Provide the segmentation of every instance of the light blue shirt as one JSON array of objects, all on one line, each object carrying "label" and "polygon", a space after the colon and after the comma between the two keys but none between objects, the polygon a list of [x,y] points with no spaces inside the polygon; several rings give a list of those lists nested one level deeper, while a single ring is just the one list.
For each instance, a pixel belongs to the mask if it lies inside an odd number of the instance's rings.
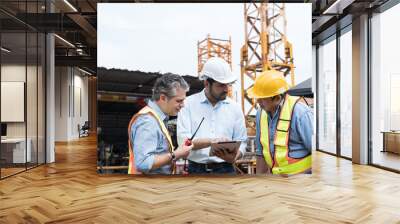
[{"label": "light blue shirt", "polygon": [[[161,129],[157,120],[152,115],[146,114],[138,117],[131,127],[131,142],[133,146],[134,155],[135,163],[137,171],[144,173],[155,174],[171,174],[171,164],[168,164],[156,169],[152,170],[151,169],[153,165],[156,155],[160,155],[169,152],[169,144],[167,139],[163,133]],[[164,113],[162,111],[157,104],[152,101],[149,101],[148,106],[154,110],[165,125],[168,120],[168,116]]]},{"label": "light blue shirt", "polygon": [[[177,123],[177,137],[180,146],[185,138],[191,138],[204,116],[204,120],[194,139],[199,138],[225,138],[236,141],[243,141],[239,149],[243,154],[246,148],[247,132],[245,124],[244,116],[238,104],[229,98],[219,102],[214,106],[210,103],[205,94],[204,90],[196,94],[189,96],[185,101],[185,105],[178,114]],[[225,161],[215,156],[211,157],[209,155],[210,147],[209,147],[197,150],[192,150],[188,158],[190,160],[199,163],[223,162]]]},{"label": "light blue shirt", "polygon": [[[297,103],[294,108],[294,109],[290,126],[289,145],[289,157],[294,158],[302,158],[307,155],[311,154],[312,143],[313,123],[313,114],[310,108],[306,105],[302,103]],[[268,113],[269,132],[270,146],[271,155],[274,155],[274,149],[275,147],[273,139],[275,139],[276,129],[279,116],[282,107],[280,105],[271,118],[271,113]],[[260,123],[261,109],[258,109],[256,116],[256,155],[262,155],[262,147],[260,141]]]}]

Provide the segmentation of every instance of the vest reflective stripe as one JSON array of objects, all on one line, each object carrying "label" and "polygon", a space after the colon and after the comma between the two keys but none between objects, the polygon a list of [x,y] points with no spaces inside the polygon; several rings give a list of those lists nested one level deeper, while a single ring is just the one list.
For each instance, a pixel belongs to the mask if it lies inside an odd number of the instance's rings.
[{"label": "vest reflective stripe", "polygon": [[271,167],[273,167],[273,161],[271,153],[269,149],[269,140],[268,117],[263,115],[266,112],[263,110],[261,111],[260,122],[260,142],[263,148],[263,152],[264,158],[267,164]]},{"label": "vest reflective stripe", "polygon": [[[161,130],[166,138],[167,138],[169,145],[169,151],[172,152],[173,148],[172,140],[166,127],[157,114],[154,110],[147,106],[143,108],[138,112],[138,113],[133,116],[129,124],[128,129],[128,135],[129,157],[129,161],[128,174],[141,174],[140,172],[136,170],[133,149],[134,151],[133,146],[131,142],[131,127],[136,120],[140,115],[149,114],[153,116],[157,121]],[[172,172],[170,173],[174,173],[175,168],[175,164],[173,164],[172,167]]]},{"label": "vest reflective stripe", "polygon": [[301,159],[295,163],[290,164],[290,165],[279,167],[275,167],[272,169],[272,173],[275,174],[294,174],[301,173],[312,168],[311,167],[312,160],[310,155],[309,155],[302,159]]},{"label": "vest reflective stripe", "polygon": [[263,153],[265,161],[272,169],[272,174],[294,174],[303,172],[311,168],[311,155],[298,159],[290,158],[288,155],[289,149],[289,145],[290,127],[292,115],[294,107],[300,98],[287,95],[283,105],[279,118],[275,135],[274,144],[275,148],[274,152],[274,156],[273,158],[270,151],[269,142],[269,135],[268,116],[266,112],[262,110],[260,120],[260,141],[263,149]]}]

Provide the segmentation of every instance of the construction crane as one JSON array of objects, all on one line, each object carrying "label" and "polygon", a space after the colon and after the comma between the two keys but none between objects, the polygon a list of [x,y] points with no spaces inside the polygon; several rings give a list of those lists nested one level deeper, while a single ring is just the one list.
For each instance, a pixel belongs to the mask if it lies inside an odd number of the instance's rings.
[{"label": "construction crane", "polygon": [[[283,72],[285,77],[290,75],[290,83],[294,86],[294,69],[292,49],[291,43],[287,40],[286,31],[286,26],[285,3],[256,3],[256,0],[249,3],[244,3],[245,35],[245,43],[241,49],[241,88],[242,98],[241,100],[243,112],[248,119],[255,108],[256,102],[247,96],[246,91],[253,85],[256,78],[260,73],[267,70],[274,69]],[[245,102],[250,103],[251,108],[246,111]],[[247,125],[254,128],[254,123],[248,120]]]},{"label": "construction crane", "polygon": [[[230,65],[230,66],[232,70],[232,48],[231,37],[227,40],[213,38],[212,39],[208,33],[207,38],[201,41],[198,41],[198,75],[200,75],[200,73],[205,63],[209,58],[214,57],[219,57],[223,59]],[[228,96],[232,98],[232,88],[230,88],[229,91]]]},{"label": "construction crane", "polygon": [[214,57],[219,57],[223,59],[228,62],[232,70],[232,50],[231,37],[227,40],[213,38],[212,39],[208,33],[207,38],[201,41],[198,41],[198,74],[200,74],[204,64],[209,58]]}]

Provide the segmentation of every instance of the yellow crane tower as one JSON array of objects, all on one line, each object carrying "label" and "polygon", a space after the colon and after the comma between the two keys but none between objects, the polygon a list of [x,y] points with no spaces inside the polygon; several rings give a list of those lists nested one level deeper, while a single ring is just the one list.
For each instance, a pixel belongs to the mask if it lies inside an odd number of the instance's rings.
[{"label": "yellow crane tower", "polygon": [[[245,43],[241,49],[241,76],[242,109],[247,119],[255,108],[256,102],[248,97],[246,92],[254,83],[255,78],[262,72],[266,70],[273,69],[278,70],[284,73],[285,77],[290,75],[290,83],[294,86],[294,68],[292,50],[292,44],[287,40],[286,31],[286,26],[285,3],[257,3],[254,1],[244,4],[245,34]],[[246,111],[245,102],[250,103],[251,108]],[[254,127],[251,123],[247,122],[248,127]]]},{"label": "yellow crane tower", "polygon": [[[201,41],[198,41],[198,74],[199,76],[201,71],[203,67],[203,66],[208,59],[212,57],[219,57],[223,59],[230,65],[230,66],[232,70],[232,48],[231,37],[227,40],[213,38],[212,39],[208,33],[207,38]],[[232,89],[230,89],[228,94],[231,98],[232,96]]]}]

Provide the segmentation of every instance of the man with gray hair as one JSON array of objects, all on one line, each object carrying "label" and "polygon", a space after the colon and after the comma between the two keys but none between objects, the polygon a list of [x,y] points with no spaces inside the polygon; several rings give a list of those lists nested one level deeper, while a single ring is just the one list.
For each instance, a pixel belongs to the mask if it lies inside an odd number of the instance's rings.
[{"label": "man with gray hair", "polygon": [[156,80],[153,89],[152,99],[149,101],[147,106],[142,109],[132,117],[128,127],[129,144],[129,165],[128,174],[174,174],[174,162],[180,158],[186,158],[189,154],[194,145],[183,145],[173,152],[174,147],[166,126],[169,116],[176,116],[184,105],[184,101],[186,97],[186,93],[189,89],[189,85],[181,76],[172,74],[166,74]]}]

